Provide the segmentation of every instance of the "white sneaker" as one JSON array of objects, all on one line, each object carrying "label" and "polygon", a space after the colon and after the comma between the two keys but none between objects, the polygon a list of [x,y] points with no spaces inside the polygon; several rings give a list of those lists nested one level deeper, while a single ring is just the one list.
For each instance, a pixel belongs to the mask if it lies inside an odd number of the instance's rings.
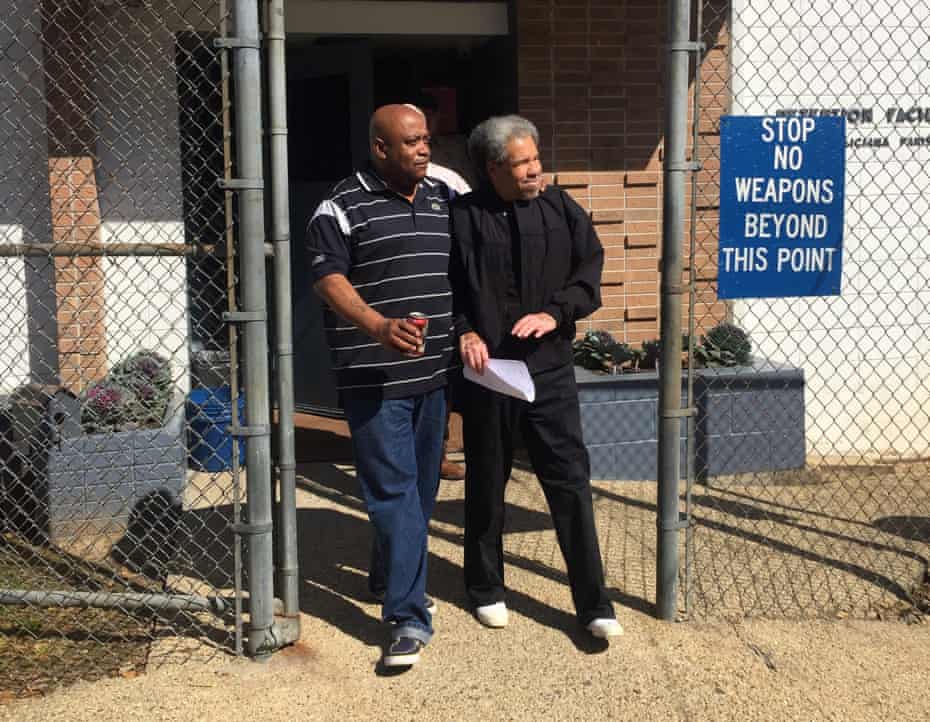
[{"label": "white sneaker", "polygon": [[508,625],[508,611],[504,602],[500,602],[489,605],[479,606],[475,609],[476,618],[484,625],[493,628],[502,628]]},{"label": "white sneaker", "polygon": [[601,639],[605,639],[612,637],[621,636],[623,633],[623,628],[616,619],[610,618],[598,618],[591,621],[587,626],[588,631],[596,638]]}]

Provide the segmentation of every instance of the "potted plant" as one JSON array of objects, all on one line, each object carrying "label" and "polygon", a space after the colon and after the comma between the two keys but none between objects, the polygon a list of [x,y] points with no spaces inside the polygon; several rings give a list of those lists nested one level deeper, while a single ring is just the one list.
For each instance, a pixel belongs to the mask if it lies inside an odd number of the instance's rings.
[{"label": "potted plant", "polygon": [[574,363],[584,368],[616,375],[625,367],[630,369],[639,356],[628,344],[617,342],[609,332],[603,331],[589,331],[584,336],[573,344]]},{"label": "potted plant", "polygon": [[52,536],[69,533],[74,527],[92,521],[127,520],[136,504],[154,492],[170,494],[178,500],[186,479],[183,397],[173,381],[171,364],[168,359],[150,350],[141,350],[116,363],[104,378],[88,386],[80,396],[80,425],[73,425],[78,431],[62,435],[58,444],[50,449],[47,467],[50,531]]},{"label": "potted plant", "polygon": [[[803,467],[805,461],[804,414],[804,377],[802,369],[754,361],[750,336],[735,324],[724,322],[706,331],[695,346],[693,355],[696,416],[695,423],[695,468],[702,477]],[[603,479],[656,479],[658,440],[658,363],[661,347],[658,339],[644,341],[638,350],[616,340],[607,331],[589,331],[573,345],[584,436],[591,460],[592,477]],[[681,407],[687,407],[687,376],[683,376]],[[682,470],[686,469],[684,424],[682,424]]]},{"label": "potted plant", "polygon": [[107,431],[122,431],[141,428],[159,428],[163,423],[173,391],[170,363],[163,357],[151,351],[141,351],[117,363],[106,378],[87,387],[82,399],[81,422],[88,433]]},{"label": "potted plant", "polygon": [[709,330],[702,338],[700,344],[695,347],[695,358],[702,366],[717,367],[745,366],[751,364],[751,354],[752,346],[747,332],[735,324],[727,322],[722,322]]}]

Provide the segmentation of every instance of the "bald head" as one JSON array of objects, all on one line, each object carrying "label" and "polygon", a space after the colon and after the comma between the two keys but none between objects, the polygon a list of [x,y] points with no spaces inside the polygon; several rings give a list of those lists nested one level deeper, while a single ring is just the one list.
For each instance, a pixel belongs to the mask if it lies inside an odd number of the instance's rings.
[{"label": "bald head", "polygon": [[372,162],[375,168],[394,189],[406,195],[413,192],[417,183],[425,176],[430,157],[428,132],[424,114],[412,105],[392,104],[379,107],[372,116],[370,123],[370,149]]},{"label": "bald head", "polygon": [[369,138],[372,143],[378,137],[384,138],[403,125],[405,120],[411,118],[425,118],[424,112],[412,104],[389,104],[377,108],[371,117],[369,127]]}]

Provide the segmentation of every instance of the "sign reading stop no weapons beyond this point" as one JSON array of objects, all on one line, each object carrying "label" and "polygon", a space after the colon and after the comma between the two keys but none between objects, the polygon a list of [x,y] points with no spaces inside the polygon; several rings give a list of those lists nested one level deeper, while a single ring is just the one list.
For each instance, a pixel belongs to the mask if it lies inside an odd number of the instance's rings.
[{"label": "sign reading stop no weapons beyond this point", "polygon": [[721,120],[721,173],[718,295],[720,299],[840,295],[841,283],[845,164],[845,117],[724,116]]}]

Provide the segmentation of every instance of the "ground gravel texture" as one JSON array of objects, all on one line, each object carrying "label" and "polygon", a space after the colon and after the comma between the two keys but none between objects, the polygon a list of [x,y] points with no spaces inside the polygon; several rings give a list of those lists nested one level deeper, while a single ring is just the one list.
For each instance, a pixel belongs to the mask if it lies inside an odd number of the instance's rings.
[{"label": "ground gravel texture", "polygon": [[[379,607],[367,598],[365,578],[369,532],[350,467],[316,465],[302,469],[299,514],[302,591],[302,642],[262,664],[222,656],[178,662],[155,649],[146,675],[77,684],[42,697],[0,705],[0,720],[95,720],[361,720],[533,720],[537,719],[720,720],[929,720],[927,652],[930,647],[930,626],[917,616],[912,623],[839,618],[780,621],[723,619],[668,623],[652,618],[655,519],[645,487],[603,487],[596,501],[609,585],[626,634],[608,646],[592,643],[575,622],[560,556],[534,480],[518,473],[508,497],[511,507],[506,544],[511,624],[504,630],[485,630],[471,616],[461,586],[461,483],[444,482],[432,527],[429,590],[439,603],[435,637],[417,667],[399,674],[386,674],[377,664],[386,635],[378,619]],[[792,558],[785,541],[772,547],[781,557]],[[711,593],[707,578],[695,595],[700,599]],[[870,581],[852,574],[865,595]]]},{"label": "ground gravel texture", "polygon": [[484,631],[464,611],[449,606],[439,609],[436,638],[418,667],[395,677],[379,676],[375,671],[378,649],[321,619],[304,618],[304,641],[264,665],[236,660],[166,666],[139,678],[83,683],[41,699],[16,702],[0,708],[0,719],[22,722],[45,720],[215,720],[245,718],[256,720],[529,720],[537,719],[720,720],[928,720],[926,651],[930,642],[930,626],[883,622],[756,622],[745,624],[663,624],[638,613],[620,612],[628,633],[602,653],[580,649],[566,632],[516,613],[506,631]]}]

